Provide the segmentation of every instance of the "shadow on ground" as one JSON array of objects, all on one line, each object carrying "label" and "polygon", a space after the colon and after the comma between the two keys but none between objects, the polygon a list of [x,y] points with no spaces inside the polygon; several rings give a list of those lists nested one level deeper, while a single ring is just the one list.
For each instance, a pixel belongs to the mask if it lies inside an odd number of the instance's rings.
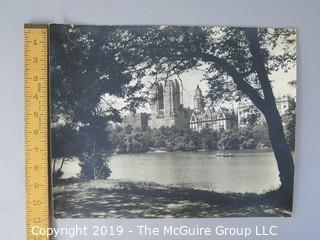
[{"label": "shadow on ground", "polygon": [[77,180],[59,180],[55,185],[53,189],[54,207],[55,218],[200,218],[223,217],[287,217],[291,216],[291,212],[282,207],[278,202],[277,196],[276,192],[261,195],[249,194],[216,193],[212,192],[178,187],[168,187],[155,184],[125,182],[121,182],[112,180],[93,180],[89,181]]}]

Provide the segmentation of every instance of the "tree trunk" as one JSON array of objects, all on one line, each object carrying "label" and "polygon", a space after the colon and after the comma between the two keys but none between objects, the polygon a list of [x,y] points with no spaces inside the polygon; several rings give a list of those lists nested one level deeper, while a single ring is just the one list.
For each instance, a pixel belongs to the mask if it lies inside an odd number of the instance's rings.
[{"label": "tree trunk", "polygon": [[63,157],[62,161],[58,170],[55,171],[56,165],[56,161],[58,160],[54,159],[53,168],[53,179],[54,181],[57,180],[58,176],[58,173],[61,171],[65,161],[67,158],[68,157]]},{"label": "tree trunk", "polygon": [[65,156],[62,160],[60,167],[58,171],[59,173],[61,171],[63,166],[66,159],[66,158]]},{"label": "tree trunk", "polygon": [[281,196],[280,203],[285,205],[288,209],[292,209],[293,192],[294,170],[294,163],[289,146],[288,145],[285,138],[281,118],[276,106],[275,102],[267,104],[267,109],[264,110],[264,113],[268,127],[269,135],[274,154],[277,162],[281,184],[280,189],[278,190]]},{"label": "tree trunk", "polygon": [[267,121],[269,136],[278,167],[281,184],[279,191],[281,199],[279,199],[284,206],[291,210],[292,208],[293,192],[294,170],[294,164],[290,149],[285,139],[282,122],[276,103],[271,84],[269,79],[268,72],[265,66],[265,58],[261,51],[260,42],[258,35],[258,30],[254,28],[246,28],[244,31],[249,42],[249,46],[252,57],[253,68],[257,74],[264,96],[264,103],[259,106],[255,101],[251,98],[255,104],[263,113]]}]

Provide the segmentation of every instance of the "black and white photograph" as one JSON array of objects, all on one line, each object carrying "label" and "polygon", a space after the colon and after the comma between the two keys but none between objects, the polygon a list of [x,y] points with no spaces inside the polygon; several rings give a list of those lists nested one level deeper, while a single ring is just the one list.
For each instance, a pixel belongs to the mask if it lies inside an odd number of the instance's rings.
[{"label": "black and white photograph", "polygon": [[296,28],[155,25],[127,26],[67,25],[51,24],[50,28],[49,49],[51,174],[53,209],[54,218],[200,218],[233,217],[292,217],[295,146],[297,62]]}]

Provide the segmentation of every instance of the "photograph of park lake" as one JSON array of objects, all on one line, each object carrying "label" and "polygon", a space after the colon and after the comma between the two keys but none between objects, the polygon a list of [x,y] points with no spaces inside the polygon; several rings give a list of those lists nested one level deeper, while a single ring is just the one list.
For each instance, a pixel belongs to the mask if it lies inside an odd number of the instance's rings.
[{"label": "photograph of park lake", "polygon": [[203,218],[226,217],[292,217],[295,144],[296,72],[296,30],[291,28],[264,28],[188,26],[102,26],[51,24],[50,29],[50,104],[52,187],[54,218]]}]

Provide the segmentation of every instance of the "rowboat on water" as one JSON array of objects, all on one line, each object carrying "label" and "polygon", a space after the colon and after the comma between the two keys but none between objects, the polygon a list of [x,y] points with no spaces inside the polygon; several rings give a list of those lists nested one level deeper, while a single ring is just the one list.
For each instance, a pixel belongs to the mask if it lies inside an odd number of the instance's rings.
[{"label": "rowboat on water", "polygon": [[230,157],[235,156],[233,154],[229,153],[216,153],[216,157]]}]

